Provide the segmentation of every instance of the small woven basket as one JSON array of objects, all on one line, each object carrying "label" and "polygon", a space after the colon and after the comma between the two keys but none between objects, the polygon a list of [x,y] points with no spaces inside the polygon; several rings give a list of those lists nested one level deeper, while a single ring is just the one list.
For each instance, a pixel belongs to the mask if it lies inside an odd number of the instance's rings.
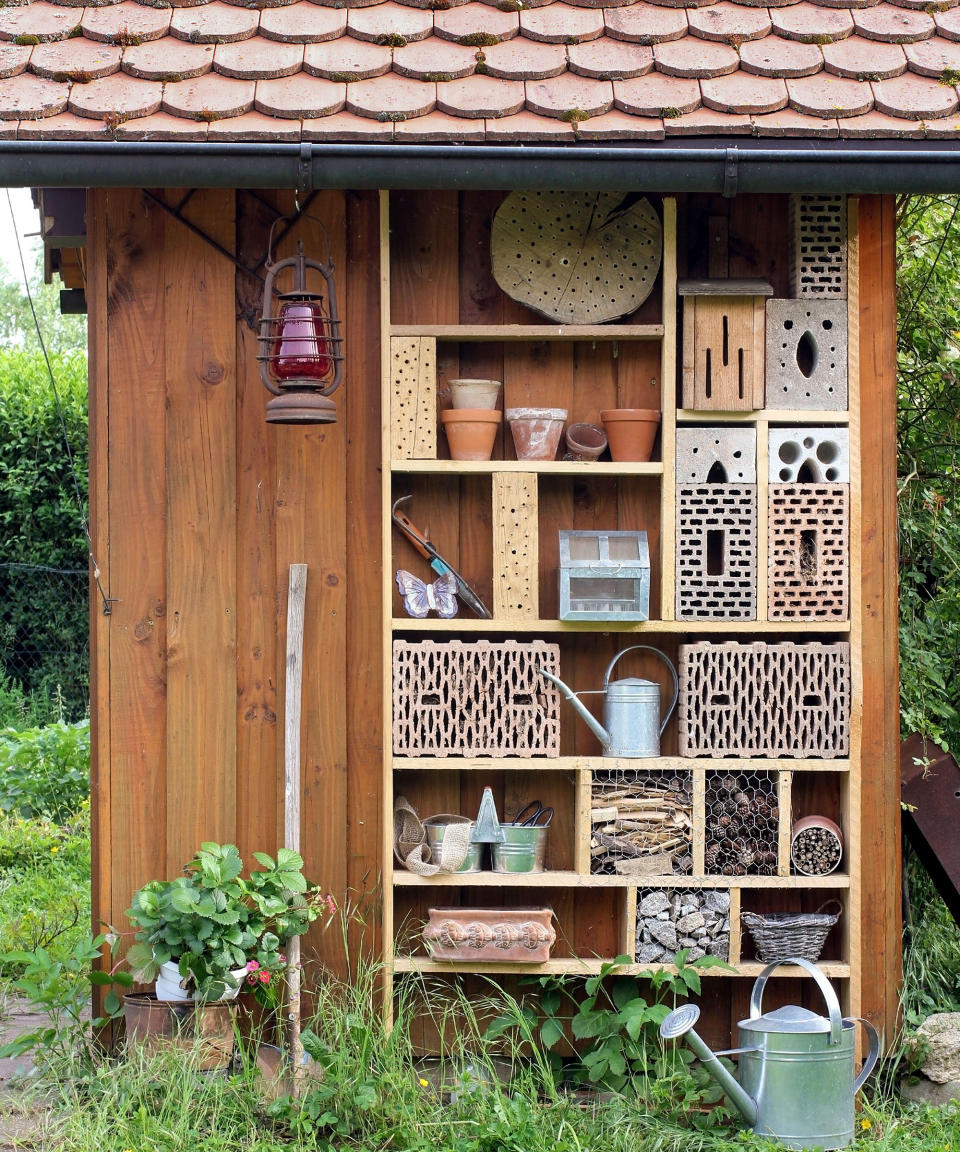
[{"label": "small woven basket", "polygon": [[[842,911],[842,906],[838,900],[832,900],[823,905],[814,913],[780,913],[762,914],[746,911],[741,913],[741,920],[753,938],[759,958],[766,964],[796,957],[815,962],[819,957],[831,928],[836,924]],[[837,906],[837,912],[825,912],[832,904]]]}]

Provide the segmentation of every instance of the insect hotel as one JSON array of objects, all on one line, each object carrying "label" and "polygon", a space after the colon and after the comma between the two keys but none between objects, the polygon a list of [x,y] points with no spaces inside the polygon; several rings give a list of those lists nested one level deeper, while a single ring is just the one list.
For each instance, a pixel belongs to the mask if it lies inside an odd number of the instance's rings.
[{"label": "insect hotel", "polygon": [[[952,187],[958,51],[954,14],[899,3],[754,5],[317,3],[76,6],[33,0],[1,10],[0,165],[6,182],[39,187],[48,260],[89,313],[92,549],[104,595],[91,601],[95,919],[120,924],[132,893],[153,876],[175,876],[204,839],[270,852],[286,837],[284,767],[293,757],[301,779],[298,835],[308,875],[363,914],[355,939],[385,962],[385,997],[411,973],[449,981],[490,974],[510,988],[527,973],[592,974],[620,954],[642,975],[685,951],[727,960],[707,977],[702,1034],[724,1048],[781,915],[827,925],[815,957],[843,1004],[893,1035],[899,973],[895,463],[894,191]],[[286,677],[290,565],[307,565],[299,716]],[[492,850],[526,835],[522,870],[495,871]],[[305,955],[344,965],[335,932],[304,941]]]}]

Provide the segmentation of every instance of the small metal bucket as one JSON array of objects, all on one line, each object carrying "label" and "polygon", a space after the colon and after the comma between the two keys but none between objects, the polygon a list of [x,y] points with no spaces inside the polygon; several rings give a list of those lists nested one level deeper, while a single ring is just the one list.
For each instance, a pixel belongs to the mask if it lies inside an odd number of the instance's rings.
[{"label": "small metal bucket", "polygon": [[[442,858],[442,846],[446,828],[455,824],[471,824],[471,837],[476,829],[476,823],[463,816],[448,814],[439,814],[423,821],[433,862],[438,864]],[[482,871],[482,860],[483,844],[474,842],[472,838],[467,849],[467,853],[462,865],[456,869],[456,873],[468,873]]]},{"label": "small metal bucket", "polygon": [[510,824],[503,824],[504,842],[491,844],[492,858],[492,871],[499,873],[530,873],[543,871],[548,827]]}]

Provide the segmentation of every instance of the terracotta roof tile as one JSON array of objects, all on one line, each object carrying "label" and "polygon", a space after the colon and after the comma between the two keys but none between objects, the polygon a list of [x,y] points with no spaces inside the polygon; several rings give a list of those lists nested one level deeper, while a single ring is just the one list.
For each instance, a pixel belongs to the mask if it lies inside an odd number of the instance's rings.
[{"label": "terracotta roof tile", "polygon": [[919,120],[930,120],[953,114],[958,108],[957,91],[951,86],[928,77],[910,73],[892,79],[875,82],[872,86],[877,109],[891,116]]},{"label": "terracotta roof tile", "polygon": [[915,42],[932,36],[936,30],[933,18],[928,13],[896,8],[888,4],[879,4],[875,7],[853,12],[853,20],[859,33],[872,40],[884,42],[897,43]]},{"label": "terracotta roof tile", "polygon": [[26,6],[0,8],[0,40],[17,41],[20,37],[30,44],[64,39],[74,34],[81,23],[82,12],[60,7],[41,0]]},{"label": "terracotta roof tile", "polygon": [[666,42],[655,45],[653,51],[657,70],[671,76],[699,78],[726,74],[737,70],[739,66],[739,57],[735,49],[726,44],[713,41],[701,41],[691,36],[679,40]]},{"label": "terracotta roof tile", "polygon": [[657,71],[645,76],[613,83],[615,106],[621,110],[642,116],[667,117],[693,111],[700,105],[700,86],[696,80],[670,77]]},{"label": "terracotta roof tile", "polygon": [[267,40],[257,35],[244,41],[218,45],[215,51],[213,66],[214,70],[224,75],[244,79],[258,80],[289,76],[301,70],[304,53],[303,45]]},{"label": "terracotta roof tile", "polygon": [[930,139],[948,139],[960,142],[960,117],[947,117],[929,121],[923,125],[926,137]]},{"label": "terracotta roof tile", "polygon": [[371,6],[381,2],[381,0],[352,0],[348,3],[343,0],[311,0],[311,2],[323,6],[339,9],[349,8],[354,9]]},{"label": "terracotta roof tile", "polygon": [[869,111],[873,105],[873,97],[869,84],[822,73],[816,76],[786,80],[791,106],[801,113],[821,118],[840,118],[857,115]]},{"label": "terracotta roof tile", "polygon": [[495,118],[515,114],[524,108],[525,92],[523,83],[518,81],[504,81],[483,75],[473,75],[465,79],[455,80],[437,86],[437,107],[443,112],[459,118],[472,119]]},{"label": "terracotta roof tile", "polygon": [[74,84],[71,89],[69,107],[76,115],[99,119],[109,122],[144,116],[157,111],[160,106],[163,89],[161,85],[119,73],[85,84]]},{"label": "terracotta roof tile", "polygon": [[128,47],[123,50],[122,66],[124,71],[133,76],[152,81],[173,81],[196,77],[212,69],[215,48],[214,44],[193,44],[168,37],[159,41],[152,41],[138,46]]},{"label": "terracotta roof tile", "polygon": [[379,121],[355,115],[348,112],[341,112],[327,117],[317,118],[305,118],[302,122],[302,139],[306,141],[317,141],[334,140],[352,142],[385,142],[393,139],[394,125],[391,121]]},{"label": "terracotta roof tile", "polygon": [[[41,122],[28,120],[24,121],[0,121],[0,140],[13,140],[18,138],[23,130],[23,138],[27,140],[30,129],[35,131],[39,127],[52,123],[56,118],[52,117]],[[44,135],[42,129],[37,138],[49,138]]]},{"label": "terracotta roof tile", "polygon": [[581,123],[577,127],[579,137],[586,140],[607,141],[634,139],[662,139],[664,135],[663,124],[659,119],[647,118],[641,120],[618,109],[613,109],[609,112]]},{"label": "terracotta roof tile", "polygon": [[681,8],[692,9],[705,6],[711,3],[713,0],[650,0],[650,2],[657,6],[671,8]]},{"label": "terracotta roof tile", "polygon": [[743,71],[759,75],[784,78],[811,75],[819,71],[824,66],[821,50],[817,45],[783,38],[778,36],[769,36],[762,39],[745,43],[740,50],[740,64]]},{"label": "terracotta roof tile", "polygon": [[572,143],[578,138],[574,126],[566,122],[550,118],[546,119],[526,110],[513,116],[485,121],[487,142],[504,143],[532,143],[538,141]]},{"label": "terracotta roof tile", "polygon": [[886,0],[816,0],[821,6],[828,8],[846,8],[851,10],[872,7],[880,3],[886,2]]},{"label": "terracotta roof tile", "polygon": [[771,17],[766,7],[749,8],[739,3],[732,3],[727,0],[721,0],[704,8],[690,10],[688,14],[689,27],[694,36],[710,40],[717,40],[738,46],[744,42],[764,37],[771,31]]},{"label": "terracotta roof tile", "polygon": [[30,67],[32,72],[49,79],[88,80],[105,76],[119,70],[122,50],[119,46],[109,45],[81,38],[75,38],[71,40],[42,44],[35,47],[30,57]]},{"label": "terracotta roof tile", "polygon": [[173,35],[185,40],[203,43],[226,43],[244,40],[256,34],[259,22],[259,12],[246,10],[225,4],[220,0],[212,0],[201,7],[175,10],[171,18],[170,30]]},{"label": "terracotta roof tile", "polygon": [[933,14],[955,8],[960,4],[960,0],[937,0],[932,4],[923,0],[887,0],[887,2],[895,4],[898,7],[902,7],[910,9],[919,9],[930,12]]},{"label": "terracotta roof tile", "polygon": [[399,122],[394,125],[394,137],[396,141],[409,140],[417,142],[444,142],[453,138],[462,143],[472,143],[483,142],[486,134],[484,120],[467,120],[451,116],[441,111],[435,111],[411,120]]},{"label": "terracotta roof tile", "polygon": [[471,75],[476,70],[478,50],[433,37],[426,41],[418,41],[393,50],[393,69],[403,75],[425,80],[452,80]]},{"label": "terracotta roof tile", "polygon": [[[149,6],[157,8],[181,8],[194,7],[199,5],[208,3],[210,0],[149,0]],[[148,0],[142,0],[145,4]]]},{"label": "terracotta roof tile", "polygon": [[541,115],[576,123],[609,111],[613,105],[612,82],[580,77],[570,72],[558,77],[541,81],[527,81],[526,86],[526,108]]},{"label": "terracotta roof tile", "polygon": [[625,6],[633,2],[633,0],[568,0],[568,2],[578,7],[610,9]]},{"label": "terracotta roof tile", "polygon": [[823,46],[823,54],[826,71],[836,75],[862,80],[890,78],[899,75],[906,70],[907,60],[903,48],[898,44],[883,43],[867,40],[860,36],[853,36],[837,43]]},{"label": "terracotta roof tile", "polygon": [[0,78],[5,78],[16,75],[24,71],[31,56],[32,50],[29,46],[20,46],[4,42],[0,44]]},{"label": "terracotta roof tile", "polygon": [[407,6],[428,9],[432,11],[437,7],[441,6],[448,8],[465,4],[469,0],[399,0],[399,2]]},{"label": "terracotta roof tile", "polygon": [[602,79],[623,79],[643,75],[652,70],[654,65],[652,47],[613,39],[606,36],[586,44],[573,45],[568,48],[568,67],[576,74]]},{"label": "terracotta roof tile", "polygon": [[346,109],[359,115],[376,119],[397,121],[423,115],[433,110],[436,105],[436,84],[412,79],[392,73],[388,73],[375,79],[363,80],[347,86]]},{"label": "terracotta roof tile", "polygon": [[707,135],[711,136],[748,135],[752,133],[751,117],[737,113],[725,113],[706,108],[700,108],[690,113],[677,117],[664,119],[664,128],[666,136],[679,135]]},{"label": "terracotta roof tile", "polygon": [[124,2],[109,8],[88,8],[83,12],[82,29],[84,36],[90,39],[131,46],[166,36],[171,23],[171,13],[169,9],[152,9],[128,0]]},{"label": "terracotta roof tile", "polygon": [[407,7],[390,0],[369,8],[351,9],[348,14],[348,32],[357,39],[396,46],[426,37],[433,29],[433,17],[431,12]]},{"label": "terracotta roof tile", "polygon": [[688,33],[688,18],[685,11],[661,7],[640,0],[629,8],[609,10],[605,15],[608,34],[618,39],[646,44],[651,44],[679,39]]},{"label": "terracotta roof tile", "polygon": [[904,46],[905,53],[909,68],[914,72],[939,79],[944,72],[960,72],[960,44],[937,36],[926,40]]},{"label": "terracotta roof tile", "polygon": [[203,141],[207,139],[208,131],[208,123],[184,118],[161,111],[144,117],[127,121],[114,128],[114,135],[119,139],[168,141],[172,140],[193,141]]},{"label": "terracotta roof tile", "polygon": [[816,118],[799,113],[790,107],[777,112],[752,117],[754,133],[758,136],[835,138],[839,136],[838,121],[834,118]]},{"label": "terracotta roof tile", "polygon": [[566,44],[579,43],[596,39],[604,32],[604,21],[602,12],[592,8],[576,8],[558,0],[547,7],[520,12],[520,30],[522,35],[530,39],[549,43]]},{"label": "terracotta roof tile", "polygon": [[786,106],[789,100],[784,79],[763,77],[739,71],[734,74],[701,80],[701,92],[704,105],[717,112],[726,112],[744,115],[759,114],[777,111]]},{"label": "terracotta roof tile", "polygon": [[516,80],[543,79],[560,74],[566,69],[566,49],[560,45],[539,43],[519,37],[514,39],[482,50],[482,71],[499,78]]},{"label": "terracotta roof tile", "polygon": [[211,122],[208,126],[208,139],[229,142],[261,141],[268,142],[275,140],[299,142],[301,135],[301,119],[282,119],[256,111],[250,111],[241,115]]},{"label": "terracotta roof tile", "polygon": [[307,72],[330,79],[350,83],[380,76],[390,71],[392,64],[392,49],[347,37],[343,37],[325,43],[306,45],[303,65]]},{"label": "terracotta roof tile", "polygon": [[822,7],[805,1],[792,7],[771,12],[773,30],[782,37],[802,42],[822,44],[839,40],[851,35],[854,30],[853,18],[849,11]]},{"label": "terracotta roof tile", "polygon": [[208,122],[225,117],[237,116],[252,108],[256,84],[252,81],[243,81],[222,76],[211,72],[196,78],[164,85],[162,108],[170,114]]},{"label": "terracotta roof tile", "polygon": [[912,135],[920,139],[927,135],[926,126],[918,121],[909,121],[888,115],[878,110],[875,110],[860,116],[839,120],[840,136],[844,138],[885,138],[900,137]]},{"label": "terracotta roof tile", "polygon": [[960,40],[960,8],[954,8],[947,11],[934,13],[934,18],[938,33],[945,38],[952,40]]},{"label": "terracotta roof tile", "polygon": [[519,32],[519,14],[514,11],[500,11],[480,2],[472,2],[447,10],[437,10],[434,14],[434,31],[436,36],[477,47],[484,47],[515,37]]},{"label": "terracotta roof tile", "polygon": [[[69,111],[40,120],[21,120],[16,134],[20,140],[40,139],[53,140],[72,140],[96,138],[110,138],[111,131],[107,124],[77,116]],[[5,122],[3,126],[13,128],[13,122]],[[5,132],[0,138],[6,138]]]},{"label": "terracotta roof tile", "polygon": [[343,10],[330,9],[307,3],[297,3],[296,5],[264,10],[260,15],[259,34],[273,40],[298,43],[309,43],[331,40],[343,34],[346,27],[347,13]]},{"label": "terracotta roof tile", "polygon": [[325,116],[340,111],[344,105],[347,85],[303,73],[293,76],[259,81],[256,86],[254,108],[265,115],[288,119]]},{"label": "terracotta roof tile", "polygon": [[0,86],[0,120],[31,120],[57,115],[67,108],[70,85],[40,78],[26,72],[10,78]]}]

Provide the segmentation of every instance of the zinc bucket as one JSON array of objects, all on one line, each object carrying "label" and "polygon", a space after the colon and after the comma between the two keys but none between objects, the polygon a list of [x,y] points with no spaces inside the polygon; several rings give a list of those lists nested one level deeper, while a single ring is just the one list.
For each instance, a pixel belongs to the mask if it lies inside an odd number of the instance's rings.
[{"label": "zinc bucket", "polygon": [[548,826],[524,826],[503,824],[504,842],[492,844],[492,871],[500,873],[523,873],[542,872],[544,868],[545,847],[548,830]]},{"label": "zinc bucket", "polygon": [[[427,818],[423,822],[433,863],[440,863],[444,860],[443,845],[445,830],[452,825],[470,824],[471,832],[475,831],[475,823],[464,817],[447,814],[443,814]],[[458,873],[477,872],[481,871],[483,844],[471,842],[468,845],[463,863],[453,871]]]}]

